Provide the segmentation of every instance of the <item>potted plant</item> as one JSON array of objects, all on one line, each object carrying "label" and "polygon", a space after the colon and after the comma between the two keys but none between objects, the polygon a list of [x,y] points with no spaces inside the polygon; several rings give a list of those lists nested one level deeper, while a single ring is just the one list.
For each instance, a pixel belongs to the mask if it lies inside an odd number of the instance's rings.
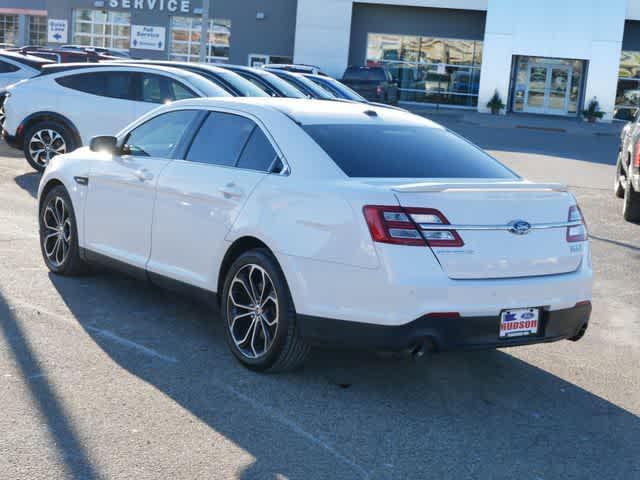
[{"label": "potted plant", "polygon": [[599,102],[595,96],[589,103],[587,109],[583,110],[583,116],[587,119],[589,123],[595,123],[597,119],[601,119],[604,115],[604,112],[600,111]]},{"label": "potted plant", "polygon": [[487,107],[490,108],[492,114],[497,115],[499,114],[501,110],[505,108],[505,104],[502,101],[500,95],[496,89],[493,95],[490,100],[487,104]]}]

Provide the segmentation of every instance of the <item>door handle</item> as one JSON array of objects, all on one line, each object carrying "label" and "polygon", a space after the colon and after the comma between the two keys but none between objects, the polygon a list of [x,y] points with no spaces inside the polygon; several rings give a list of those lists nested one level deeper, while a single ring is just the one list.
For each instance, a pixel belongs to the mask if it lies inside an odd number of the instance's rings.
[{"label": "door handle", "polygon": [[141,181],[148,181],[153,179],[153,174],[148,170],[145,168],[140,168],[134,172],[134,175]]},{"label": "door handle", "polygon": [[223,196],[227,199],[234,197],[242,197],[243,193],[241,189],[239,189],[232,181],[224,186],[219,188],[219,192],[223,194]]}]

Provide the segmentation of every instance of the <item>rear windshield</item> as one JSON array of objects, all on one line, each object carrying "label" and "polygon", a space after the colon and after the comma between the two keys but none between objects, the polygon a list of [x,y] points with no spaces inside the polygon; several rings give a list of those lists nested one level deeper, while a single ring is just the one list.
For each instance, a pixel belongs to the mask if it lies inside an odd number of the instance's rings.
[{"label": "rear windshield", "polygon": [[302,127],[325,151],[345,174],[350,177],[387,178],[474,178],[513,179],[518,177],[496,160],[469,142],[447,130],[425,126],[342,124],[302,125]]},{"label": "rear windshield", "polygon": [[306,98],[305,94],[295,87],[288,82],[283,80],[275,74],[265,71],[261,71],[259,75],[266,81],[279,91],[283,96],[290,98]]},{"label": "rear windshield", "polygon": [[381,68],[355,68],[353,69],[347,69],[344,75],[343,79],[354,80],[359,80],[382,81],[386,80],[386,76],[384,70]]},{"label": "rear windshield", "polygon": [[234,87],[242,96],[249,97],[268,97],[269,95],[265,92],[249,81],[238,75],[232,72],[222,70],[215,73]]}]

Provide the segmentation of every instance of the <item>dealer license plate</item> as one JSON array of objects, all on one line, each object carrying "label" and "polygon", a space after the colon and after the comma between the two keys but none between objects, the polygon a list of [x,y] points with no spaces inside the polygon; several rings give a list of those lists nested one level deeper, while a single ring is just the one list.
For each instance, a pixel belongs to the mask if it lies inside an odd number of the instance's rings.
[{"label": "dealer license plate", "polygon": [[539,326],[539,314],[540,310],[537,308],[522,308],[520,309],[514,309],[504,310],[501,314],[499,336],[501,338],[507,338],[533,335],[537,334]]}]

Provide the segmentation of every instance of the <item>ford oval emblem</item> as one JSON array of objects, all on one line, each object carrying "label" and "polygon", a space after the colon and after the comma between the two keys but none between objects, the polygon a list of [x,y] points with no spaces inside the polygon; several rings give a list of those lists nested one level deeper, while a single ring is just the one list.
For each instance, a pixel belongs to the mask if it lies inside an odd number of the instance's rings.
[{"label": "ford oval emblem", "polygon": [[530,232],[531,228],[531,224],[523,220],[516,220],[509,223],[510,228],[509,231],[516,235],[524,235]]}]

